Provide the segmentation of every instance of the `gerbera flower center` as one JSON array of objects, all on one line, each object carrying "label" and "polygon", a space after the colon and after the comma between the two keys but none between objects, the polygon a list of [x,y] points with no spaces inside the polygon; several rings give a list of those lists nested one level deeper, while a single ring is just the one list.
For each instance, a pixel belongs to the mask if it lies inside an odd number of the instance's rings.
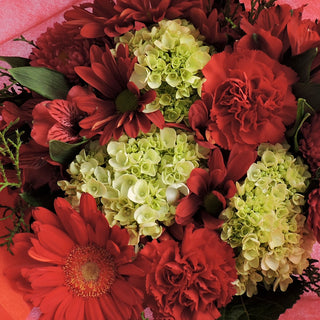
[{"label": "gerbera flower center", "polygon": [[86,246],[75,246],[70,253],[63,268],[65,275],[65,282],[68,288],[76,295],[82,297],[98,297],[109,291],[115,279],[115,266],[113,258],[104,248],[101,248],[94,245],[88,245]]},{"label": "gerbera flower center", "polygon": [[137,109],[139,105],[138,104],[138,100],[135,94],[128,89],[126,89],[120,93],[117,97],[115,101],[116,107],[119,112],[124,113],[128,111],[133,111]]}]

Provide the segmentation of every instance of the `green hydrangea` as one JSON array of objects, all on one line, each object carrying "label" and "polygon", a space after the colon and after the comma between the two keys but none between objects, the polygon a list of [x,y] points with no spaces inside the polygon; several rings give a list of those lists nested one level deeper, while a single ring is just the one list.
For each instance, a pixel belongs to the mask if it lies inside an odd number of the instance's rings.
[{"label": "green hydrangea", "polygon": [[164,128],[163,130],[153,129],[150,133],[141,135],[134,139],[124,135],[117,141],[110,141],[106,146],[100,146],[97,140],[92,142],[76,156],[75,160],[71,163],[68,172],[71,177],[70,181],[59,181],[58,185],[64,190],[70,203],[74,206],[78,206],[81,193],[87,192],[95,197],[99,206],[106,216],[110,225],[119,225],[127,228],[131,236],[131,244],[137,244],[141,235],[156,238],[162,234],[162,225],[169,226],[174,222],[175,210],[179,196],[188,194],[188,189],[185,183],[194,168],[199,167],[201,160],[207,158],[208,150],[201,147],[195,142],[193,134],[170,128]]},{"label": "green hydrangea", "polygon": [[232,246],[237,254],[236,259],[236,265],[239,276],[236,282],[239,294],[247,293],[249,297],[257,293],[257,282],[263,282],[267,288],[273,286],[274,291],[278,286],[284,292],[292,281],[291,274],[301,274],[308,265],[308,261],[314,240],[312,233],[305,228],[305,217],[302,211],[305,200],[303,193],[306,191],[311,175],[307,167],[300,158],[296,158],[288,152],[289,146],[278,144],[274,145],[263,144],[258,147],[258,154],[262,159],[250,166],[245,181],[241,184],[237,183],[237,193],[231,200],[226,210],[222,212],[221,217],[225,222],[222,229],[221,238]]},{"label": "green hydrangea", "polygon": [[149,112],[160,109],[164,116],[166,122],[173,122],[178,123],[183,120],[187,122],[189,108],[192,104],[201,94],[201,89],[204,79],[201,70],[210,61],[209,47],[203,45],[203,39],[198,30],[191,24],[185,20],[162,20],[150,30],[146,28],[141,29],[135,32],[129,32],[118,39],[119,43],[128,43],[130,52],[138,58],[138,62],[130,79],[141,89],[155,89],[157,93],[157,98],[146,107],[146,112]]}]

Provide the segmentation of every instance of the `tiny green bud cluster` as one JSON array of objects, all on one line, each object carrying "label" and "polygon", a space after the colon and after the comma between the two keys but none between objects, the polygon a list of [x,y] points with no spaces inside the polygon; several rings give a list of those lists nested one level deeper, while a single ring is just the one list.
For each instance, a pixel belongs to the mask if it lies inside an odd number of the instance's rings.
[{"label": "tiny green bud cluster", "polygon": [[71,163],[68,171],[71,176],[71,181],[58,181],[59,186],[66,192],[68,200],[74,205],[78,205],[81,193],[86,191],[96,198],[98,204],[104,213],[110,225],[119,225],[127,228],[131,237],[131,244],[137,244],[141,235],[156,238],[162,234],[162,225],[170,226],[174,222],[175,210],[180,194],[187,195],[188,189],[185,183],[194,168],[199,167],[201,159],[207,158],[208,150],[201,147],[195,142],[193,134],[187,133],[171,128],[164,128],[163,130],[155,129],[147,134],[142,134],[136,138],[129,138],[124,135],[117,141],[110,141],[106,146],[100,146],[97,141],[92,142],[76,156],[75,160]]},{"label": "tiny green bud cluster", "polygon": [[272,285],[274,291],[279,286],[282,291],[286,291],[288,286],[292,281],[291,274],[301,274],[308,265],[308,261],[314,240],[312,234],[305,228],[305,217],[301,211],[305,201],[303,193],[306,191],[311,175],[307,167],[300,158],[295,158],[288,151],[289,146],[278,144],[274,145],[263,144],[258,147],[258,155],[262,158],[248,169],[246,180],[241,184],[237,183],[237,194],[231,199],[227,208],[222,213],[220,217],[225,220],[221,234],[221,238],[232,246],[237,254],[236,259],[236,265],[239,277],[236,283],[239,295],[246,292],[249,297],[257,293],[257,282],[263,282],[268,289]]},{"label": "tiny green bud cluster", "polygon": [[135,32],[129,32],[119,38],[119,43],[127,43],[131,52],[138,58],[138,62],[130,79],[141,89],[155,89],[157,93],[157,97],[153,102],[146,106],[146,112],[149,112],[160,109],[164,116],[166,122],[173,122],[178,123],[183,120],[187,121],[189,108],[192,104],[201,94],[201,89],[204,79],[201,70],[210,61],[209,47],[203,45],[203,38],[195,27],[185,20],[178,20],[163,20],[149,30],[146,27]]}]

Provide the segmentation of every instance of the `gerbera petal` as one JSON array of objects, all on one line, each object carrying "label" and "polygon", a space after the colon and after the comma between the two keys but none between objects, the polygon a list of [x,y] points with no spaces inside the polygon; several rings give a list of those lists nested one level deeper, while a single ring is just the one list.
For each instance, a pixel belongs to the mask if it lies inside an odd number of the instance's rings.
[{"label": "gerbera petal", "polygon": [[60,220],[68,234],[72,239],[72,240],[81,245],[86,245],[88,242],[88,236],[86,230],[86,226],[82,218],[79,213],[74,210],[68,201],[62,198],[57,198],[54,203],[55,209]]},{"label": "gerbera petal", "polygon": [[85,317],[86,319],[105,320],[105,318],[103,314],[99,304],[97,300],[95,299],[85,300],[85,307],[84,309],[85,313]]},{"label": "gerbera petal", "polygon": [[44,224],[48,224],[58,227],[56,228],[61,228],[61,224],[57,216],[49,210],[43,207],[37,207],[32,210],[32,214],[35,220],[36,220]]},{"label": "gerbera petal", "polygon": [[121,229],[121,228],[117,226],[113,226],[115,227],[112,227],[109,238],[111,240],[118,244],[120,246],[127,246],[129,242],[130,237],[128,233],[125,229]]},{"label": "gerbera petal", "polygon": [[137,298],[136,297],[136,293],[130,285],[125,281],[120,279],[116,279],[111,288],[111,292],[114,299],[118,299],[128,304],[133,305],[137,304],[139,302]]},{"label": "gerbera petal", "polygon": [[63,286],[58,286],[60,287],[55,288],[52,290],[44,297],[39,306],[42,313],[47,314],[54,314],[57,307],[61,303],[71,294],[68,292],[67,288]]},{"label": "gerbera petal", "polygon": [[41,225],[40,230],[37,235],[42,246],[50,251],[59,255],[63,257],[67,256],[74,245],[74,243],[71,239],[66,233],[59,229],[50,225]]},{"label": "gerbera petal", "polygon": [[63,286],[64,284],[64,273],[61,267],[51,266],[47,267],[36,268],[29,272],[29,276],[28,277],[31,282],[32,288],[36,289],[44,287],[54,287]]},{"label": "gerbera petal", "polygon": [[108,294],[101,296],[99,299],[99,303],[104,314],[106,319],[111,320],[118,320],[119,318],[118,313],[119,315],[119,311],[117,307],[115,302],[109,294]]},{"label": "gerbera petal", "polygon": [[100,216],[96,221],[96,225],[94,241],[98,246],[105,247],[109,237],[109,229],[110,231],[109,225],[107,220],[104,216],[100,215]]},{"label": "gerbera petal", "polygon": [[64,257],[53,252],[52,251],[45,248],[41,245],[38,239],[31,239],[31,240],[33,247],[30,248],[28,252],[29,256],[35,260],[39,261],[40,262],[47,262],[62,265],[64,264]]},{"label": "gerbera petal", "polygon": [[87,193],[83,193],[80,200],[80,215],[84,218],[85,222],[90,224],[93,226],[97,220],[97,219],[99,215],[97,210],[97,206],[96,201],[93,196]]},{"label": "gerbera petal", "polygon": [[81,297],[73,296],[72,300],[68,305],[68,307],[65,312],[66,318],[66,319],[75,320],[84,319],[84,312],[85,302],[83,298]]},{"label": "gerbera petal", "polygon": [[119,266],[117,270],[118,270],[119,274],[127,276],[131,275],[134,276],[140,276],[144,274],[144,270],[135,265],[133,265],[129,263],[130,264],[124,264],[120,266]]}]

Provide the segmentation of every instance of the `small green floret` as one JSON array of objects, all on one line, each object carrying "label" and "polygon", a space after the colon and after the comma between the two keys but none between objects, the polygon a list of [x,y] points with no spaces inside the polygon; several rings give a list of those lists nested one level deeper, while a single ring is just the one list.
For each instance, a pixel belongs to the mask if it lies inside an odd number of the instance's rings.
[{"label": "small green floret", "polygon": [[314,240],[312,234],[305,228],[305,217],[302,211],[305,201],[303,193],[306,191],[311,175],[307,167],[300,158],[296,158],[287,151],[289,146],[278,144],[274,145],[263,144],[258,147],[258,154],[262,159],[251,165],[247,173],[247,177],[243,183],[237,183],[237,193],[231,200],[227,209],[223,211],[220,217],[225,220],[222,231],[221,238],[232,246],[237,253],[236,262],[237,270],[239,275],[236,284],[239,294],[247,293],[249,297],[257,293],[257,282],[263,282],[268,289],[272,285],[274,291],[279,286],[282,291],[286,291],[288,286],[292,281],[291,274],[301,274],[307,266]]},{"label": "small green floret", "polygon": [[203,44],[203,38],[195,27],[185,20],[163,20],[150,29],[143,28],[135,32],[128,32],[117,40],[121,43],[128,43],[130,52],[138,58],[138,62],[135,66],[131,79],[140,89],[155,89],[157,93],[157,97],[153,102],[146,106],[147,113],[148,112],[160,109],[163,113],[164,117],[167,122],[176,122],[187,121],[188,117],[188,111],[193,102],[201,96],[201,89],[204,79],[201,70],[210,61],[209,47]]},{"label": "small green floret", "polygon": [[179,198],[189,192],[185,183],[193,169],[200,166],[201,160],[207,157],[208,151],[198,146],[194,140],[194,135],[170,128],[165,128],[161,130],[154,130],[147,134],[142,134],[134,139],[124,135],[117,141],[111,141],[105,146],[100,146],[96,141],[90,143],[87,149],[83,149],[71,164],[68,171],[71,176],[71,181],[58,181],[59,186],[67,193],[67,198],[73,205],[77,207],[82,192],[88,192],[96,198],[98,204],[106,216],[111,226],[116,224],[127,228],[131,236],[131,244],[137,244],[141,235],[157,238],[162,234],[162,225],[170,226],[174,221],[175,209]]}]

